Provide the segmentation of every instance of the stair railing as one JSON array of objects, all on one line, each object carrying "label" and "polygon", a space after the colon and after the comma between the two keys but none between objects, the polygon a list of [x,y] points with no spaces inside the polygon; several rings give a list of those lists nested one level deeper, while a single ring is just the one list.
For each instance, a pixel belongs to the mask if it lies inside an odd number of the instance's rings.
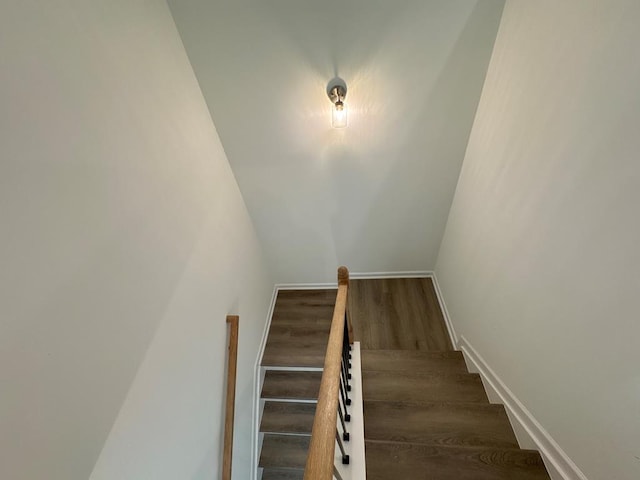
[{"label": "stair railing", "polygon": [[223,461],[222,480],[231,480],[232,454],[234,424],[235,396],[237,361],[238,335],[239,317],[234,315],[228,315],[225,320],[230,326],[228,357],[227,385],[226,392],[225,423],[224,440]]},{"label": "stair railing", "polygon": [[[339,472],[335,465],[335,444],[339,446],[343,464],[349,464],[349,456],[345,450],[343,442],[349,441],[349,433],[346,425],[350,420],[348,406],[352,403],[349,397],[351,373],[350,353],[353,336],[351,325],[348,317],[347,304],[349,281],[349,273],[347,267],[339,267],[338,272],[338,289],[329,338],[310,443],[304,474],[304,480],[330,480],[335,476],[338,480],[342,480]],[[338,415],[340,419],[340,430],[337,423]]]}]

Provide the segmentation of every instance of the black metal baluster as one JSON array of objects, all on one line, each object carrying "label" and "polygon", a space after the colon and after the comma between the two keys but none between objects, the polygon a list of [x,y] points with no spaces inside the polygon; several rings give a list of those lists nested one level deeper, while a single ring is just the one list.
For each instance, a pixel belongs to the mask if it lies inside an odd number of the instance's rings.
[{"label": "black metal baluster", "polygon": [[351,405],[351,400],[349,397],[348,393],[351,389],[350,385],[349,384],[347,379],[346,381],[346,373],[341,376],[342,383],[341,381],[341,387],[342,385],[344,390],[345,404],[347,405]]},{"label": "black metal baluster", "polygon": [[351,354],[349,353],[351,350],[351,345],[349,342],[349,335],[348,320],[348,316],[345,310],[344,332],[344,339],[345,349],[347,352],[349,361],[351,358]]},{"label": "black metal baluster", "polygon": [[343,355],[343,358],[341,364],[342,375],[346,386],[347,391],[351,391],[351,387],[349,381],[350,377],[351,379],[351,375],[348,370],[348,369],[352,365],[348,361],[346,355]]},{"label": "black metal baluster", "polygon": [[347,422],[350,421],[350,416],[348,412],[347,406],[351,404],[351,400],[349,399],[345,396],[345,392],[342,381],[342,377],[340,380],[340,392],[342,403],[344,409],[345,415],[345,419]]},{"label": "black metal baluster", "polygon": [[351,419],[351,415],[349,414],[347,406],[351,404],[350,403],[348,400],[345,404],[345,401],[343,397],[343,406],[345,418],[345,422],[349,423]]},{"label": "black metal baluster", "polygon": [[343,440],[345,441],[349,441],[350,439],[350,435],[348,431],[347,430],[345,420],[340,402],[338,402],[338,410],[339,416],[343,431]]},{"label": "black metal baluster", "polygon": [[343,338],[343,361],[345,365],[345,369],[347,390],[351,391],[350,390],[350,385],[348,380],[352,378],[349,372],[352,366],[350,361],[352,357],[350,352],[351,346],[349,343],[348,333],[347,316],[345,311],[344,333]]},{"label": "black metal baluster", "polygon": [[341,373],[340,378],[342,388],[344,388],[347,405],[351,404],[348,394],[346,392],[350,391],[352,389],[351,388],[347,383],[346,377],[344,372],[342,369]]},{"label": "black metal baluster", "polygon": [[343,445],[342,440],[339,434],[336,429],[336,437],[342,456],[342,463],[345,464],[349,464],[349,455],[347,455]]}]

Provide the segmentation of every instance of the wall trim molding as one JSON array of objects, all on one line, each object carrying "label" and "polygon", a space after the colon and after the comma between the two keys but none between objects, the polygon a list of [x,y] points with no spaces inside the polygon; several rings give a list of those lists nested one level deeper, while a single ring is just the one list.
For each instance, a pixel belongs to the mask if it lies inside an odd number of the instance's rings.
[{"label": "wall trim molding", "polygon": [[260,366],[262,359],[265,347],[277,296],[278,288],[276,284],[273,291],[271,301],[268,310],[262,337],[258,351],[254,368],[254,388],[253,397],[252,420],[253,420],[252,427],[251,447],[252,449],[251,460],[253,466],[251,476],[252,480],[257,480],[259,453],[259,444],[258,437],[260,417],[261,416],[260,397],[261,385],[263,378]]},{"label": "wall trim molding", "polygon": [[529,436],[531,440],[538,448],[552,479],[577,480],[588,480],[584,474],[524,405],[506,385],[465,337],[461,336],[458,346],[468,361],[473,364],[481,376],[485,387],[491,388],[508,411],[511,420],[517,422],[519,427]]},{"label": "wall trim molding", "polygon": [[282,290],[304,290],[327,289],[337,289],[338,285],[337,282],[325,282],[321,283],[301,283],[297,284],[293,283],[288,283],[276,284],[275,287],[276,292]]},{"label": "wall trim molding", "polygon": [[456,332],[454,327],[447,307],[438,282],[437,277],[435,271],[431,276],[436,294],[445,322],[452,344],[456,349],[459,343],[459,339]]},{"label": "wall trim molding", "polygon": [[350,272],[350,279],[375,279],[398,278],[428,278],[434,276],[434,271],[406,271],[384,272]]}]

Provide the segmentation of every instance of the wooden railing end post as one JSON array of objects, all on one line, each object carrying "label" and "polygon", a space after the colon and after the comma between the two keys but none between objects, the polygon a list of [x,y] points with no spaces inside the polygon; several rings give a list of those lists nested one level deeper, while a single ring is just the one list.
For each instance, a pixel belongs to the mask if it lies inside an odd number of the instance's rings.
[{"label": "wooden railing end post", "polygon": [[222,480],[231,480],[232,457],[235,405],[235,399],[237,364],[238,336],[239,315],[227,315],[225,323],[230,324],[230,328],[228,352],[228,360],[227,381],[225,415],[225,421]]},{"label": "wooden railing end post", "polygon": [[338,269],[338,285],[348,285],[349,281],[349,273],[348,268],[344,266],[340,266]]},{"label": "wooden railing end post", "polygon": [[[338,285],[345,285],[349,286],[349,269],[345,266],[340,266],[338,269]],[[346,312],[347,316],[348,334],[348,339],[350,344],[354,344],[354,339],[353,328],[351,319],[351,315],[347,304]]]}]

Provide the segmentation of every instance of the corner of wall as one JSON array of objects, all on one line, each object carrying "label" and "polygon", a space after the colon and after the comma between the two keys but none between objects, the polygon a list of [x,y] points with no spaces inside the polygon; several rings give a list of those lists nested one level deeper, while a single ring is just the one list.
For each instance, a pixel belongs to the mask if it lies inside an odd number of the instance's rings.
[{"label": "corner of wall", "polygon": [[448,309],[438,282],[436,272],[431,272],[431,277],[433,281],[434,287],[441,309],[449,334],[452,344],[455,348],[459,348],[459,340],[451,319]]}]

